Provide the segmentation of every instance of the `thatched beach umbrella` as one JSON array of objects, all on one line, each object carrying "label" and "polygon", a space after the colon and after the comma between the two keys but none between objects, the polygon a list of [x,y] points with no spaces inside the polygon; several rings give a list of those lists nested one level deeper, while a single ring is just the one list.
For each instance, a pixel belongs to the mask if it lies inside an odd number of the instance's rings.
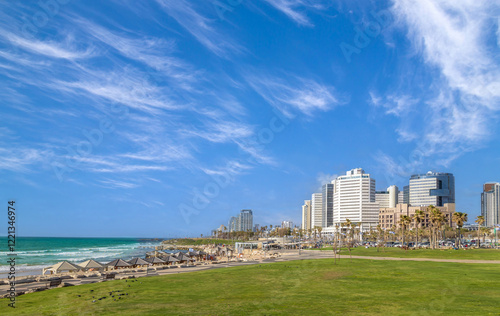
[{"label": "thatched beach umbrella", "polygon": [[179,261],[180,262],[185,262],[192,261],[194,260],[187,255],[183,253],[181,253],[176,257]]},{"label": "thatched beach umbrella", "polygon": [[76,272],[82,268],[80,267],[67,261],[63,261],[51,266],[43,269],[42,274],[45,274],[46,271],[50,271],[51,273],[70,272]]},{"label": "thatched beach umbrella", "polygon": [[81,268],[85,270],[96,269],[100,270],[104,268],[105,266],[102,264],[94,260],[90,259],[91,260],[88,260],[78,264]]},{"label": "thatched beach umbrella", "polygon": [[151,258],[146,258],[145,261],[146,261],[153,265],[163,264],[167,263],[165,261],[159,258],[155,257],[149,257]]},{"label": "thatched beach umbrella", "polygon": [[122,268],[129,267],[132,265],[121,259],[116,259],[106,264],[107,267],[111,267],[116,269],[117,268]]},{"label": "thatched beach umbrella", "polygon": [[167,264],[169,263],[171,264],[175,262],[179,262],[180,260],[179,261],[176,257],[172,256],[168,256],[161,259]]},{"label": "thatched beach umbrella", "polygon": [[[203,251],[199,251],[198,254],[200,259],[201,259],[205,256],[207,256],[207,253]],[[206,259],[208,257],[205,257],[205,261]]]},{"label": "thatched beach umbrella", "polygon": [[128,263],[135,267],[138,266],[149,265],[149,262],[146,261],[140,258],[134,258],[130,260],[129,259]]}]

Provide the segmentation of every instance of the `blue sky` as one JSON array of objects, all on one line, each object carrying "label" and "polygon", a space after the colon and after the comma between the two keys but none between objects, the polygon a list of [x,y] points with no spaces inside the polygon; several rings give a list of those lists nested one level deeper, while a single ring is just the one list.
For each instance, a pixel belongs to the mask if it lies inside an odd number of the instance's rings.
[{"label": "blue sky", "polygon": [[[236,0],[202,1],[168,0],[146,1],[115,1],[39,0],[0,3],[0,200],[16,199],[18,207],[18,236],[118,236],[151,237],[194,236],[208,233],[244,208],[254,210],[254,221],[263,225],[278,224],[283,220],[292,220],[299,225],[301,204],[325,182],[351,168],[362,167],[376,179],[378,190],[393,184],[403,187],[411,174],[432,170],[455,173],[457,209],[474,217],[480,214],[480,192],[484,181],[500,181],[500,144],[498,121],[500,106],[500,6],[492,1],[388,1]],[[0,222],[0,229],[5,232],[7,223]]]}]

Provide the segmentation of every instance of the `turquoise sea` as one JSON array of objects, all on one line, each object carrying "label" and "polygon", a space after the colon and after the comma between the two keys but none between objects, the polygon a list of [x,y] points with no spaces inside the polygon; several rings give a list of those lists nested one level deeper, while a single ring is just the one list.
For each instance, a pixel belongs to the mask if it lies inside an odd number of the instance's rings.
[{"label": "turquoise sea", "polygon": [[[136,257],[144,257],[146,252],[153,250],[154,246],[161,245],[161,240],[129,238],[66,238],[44,237],[16,237],[16,244],[15,249],[17,254],[16,263],[16,275],[38,274],[43,267],[49,266],[63,260],[67,260],[74,263],[79,263],[89,259],[93,259],[103,263],[109,262],[117,258],[121,258],[126,260]],[[0,237],[0,278],[5,278],[9,268],[7,264],[8,249],[7,244],[7,237]]]}]

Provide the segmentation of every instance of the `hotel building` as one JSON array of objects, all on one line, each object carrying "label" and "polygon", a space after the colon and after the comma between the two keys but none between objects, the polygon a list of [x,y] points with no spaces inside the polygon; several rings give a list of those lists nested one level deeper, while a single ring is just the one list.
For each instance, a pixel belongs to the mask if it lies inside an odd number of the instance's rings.
[{"label": "hotel building", "polygon": [[252,210],[241,210],[240,214],[239,215],[240,231],[252,231],[253,229],[253,215]]},{"label": "hotel building", "polygon": [[[426,211],[428,206],[410,206],[407,204],[397,204],[396,207],[390,208],[381,208],[379,214],[379,224],[382,229],[389,230],[394,226],[399,227],[399,223],[402,216],[405,215],[411,217],[415,214],[415,211],[420,210],[424,211],[426,213],[425,218],[420,224],[420,228],[424,228],[429,226],[430,222],[429,216]],[[455,203],[447,203],[443,206],[437,207],[445,216],[445,223],[451,227],[455,227],[455,224],[452,220],[452,215],[455,211]],[[415,229],[415,224],[413,219],[408,229]]]},{"label": "hotel building", "polygon": [[301,228],[304,230],[308,230],[311,229],[311,200],[306,200],[305,199],[304,204],[302,207],[302,224]]},{"label": "hotel building", "polygon": [[241,231],[253,231],[254,228],[253,223],[253,215],[252,210],[241,210],[240,214],[239,215],[235,217],[231,217],[231,218],[228,225],[229,226],[229,230],[230,232]]},{"label": "hotel building", "polygon": [[500,224],[500,183],[486,183],[483,187],[483,192],[481,195],[481,215],[484,217],[485,221],[484,225],[487,227],[492,227]]},{"label": "hotel building", "polygon": [[322,187],[322,227],[328,227],[333,226],[333,202],[334,184],[330,183],[331,184],[324,184]]},{"label": "hotel building", "polygon": [[442,206],[448,204],[455,203],[455,180],[453,174],[449,173],[443,173],[427,172],[429,173],[412,175],[409,182],[409,204],[412,206],[429,206],[427,205]]},{"label": "hotel building", "polygon": [[311,229],[315,229],[313,228],[317,226],[321,228],[323,223],[322,208],[322,193],[314,193],[313,195],[312,193],[311,204]]},{"label": "hotel building", "polygon": [[397,186],[394,185],[387,188],[387,191],[376,191],[375,194],[375,201],[379,204],[379,208],[387,208],[391,207],[391,208],[395,207],[398,203],[399,197],[399,191]]},{"label": "hotel building", "polygon": [[340,176],[332,182],[334,186],[333,217],[333,223],[343,223],[348,219],[352,222],[358,223],[361,231],[365,231],[377,226],[379,215],[379,205],[375,200],[375,179],[370,178],[370,175],[365,173],[363,169],[359,168],[348,171],[345,176]]}]

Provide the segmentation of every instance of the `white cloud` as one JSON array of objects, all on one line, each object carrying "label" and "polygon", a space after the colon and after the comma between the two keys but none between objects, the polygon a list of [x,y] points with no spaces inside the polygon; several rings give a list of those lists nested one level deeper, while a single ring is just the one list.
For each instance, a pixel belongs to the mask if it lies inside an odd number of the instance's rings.
[{"label": "white cloud", "polygon": [[385,113],[393,115],[399,117],[405,116],[409,114],[420,101],[408,95],[388,95],[385,97],[381,97],[377,95],[373,90],[369,92],[370,97],[370,101],[374,106],[378,107],[382,107],[386,110]]},{"label": "white cloud", "polygon": [[[286,75],[279,78],[266,75],[257,76],[251,75],[246,77],[247,81],[254,90],[260,95],[270,104],[274,106],[288,117],[293,117],[295,112],[300,112],[308,116],[312,116],[317,111],[328,111],[345,102],[337,93],[333,87],[323,85],[311,79],[302,78],[297,76]],[[287,78],[287,81],[281,78]]]},{"label": "white cloud", "polygon": [[202,171],[208,175],[212,176],[216,175],[220,176],[224,176],[228,177],[228,180],[231,181],[233,180],[233,176],[238,175],[242,173],[246,170],[251,169],[252,167],[243,163],[241,163],[235,160],[230,160],[232,161],[228,161],[224,167],[215,168],[201,168]]},{"label": "white cloud", "polygon": [[286,15],[296,23],[300,25],[311,27],[314,26],[313,24],[307,16],[304,11],[313,10],[322,10],[326,7],[318,1],[302,0],[264,0],[269,4]]},{"label": "white cloud", "polygon": [[37,54],[47,56],[47,57],[63,59],[74,60],[89,58],[95,56],[93,47],[88,47],[84,50],[75,49],[76,44],[73,39],[69,39],[64,44],[51,41],[41,41],[34,39],[28,39],[9,33],[3,35],[14,45]]},{"label": "white cloud", "polygon": [[[496,116],[500,110],[500,64],[491,41],[492,31],[491,24],[500,8],[499,4],[494,2],[465,0],[461,1],[446,0],[436,1],[424,0],[420,1],[394,0],[391,10],[395,16],[399,26],[405,29],[413,51],[413,55],[421,58],[428,75],[433,75],[431,81],[405,73],[401,74],[401,82],[412,89],[400,89],[396,92],[389,92],[386,98],[378,97],[375,93],[371,93],[371,103],[385,109],[386,113],[394,115],[401,119],[401,126],[397,129],[401,141],[415,141],[417,145],[416,151],[428,159],[427,163],[446,165],[464,153],[484,146],[497,122]],[[420,166],[413,162],[403,163],[403,168],[414,171]],[[383,158],[387,164],[400,163]]]},{"label": "white cloud", "polygon": [[221,143],[225,143],[230,142],[237,139],[249,137],[253,134],[253,128],[242,122],[236,122],[224,121],[220,120],[220,121],[208,123],[203,129],[199,130],[192,129],[184,131],[184,133],[194,135],[205,139],[211,142]]},{"label": "white cloud", "polygon": [[103,179],[105,180],[100,180],[97,182],[101,183],[103,187],[112,188],[126,189],[130,189],[139,187],[139,185],[135,183],[122,181],[111,179]]},{"label": "white cloud", "polygon": [[183,81],[194,81],[199,72],[194,70],[191,65],[180,59],[172,56],[176,49],[175,41],[159,38],[146,36],[134,35],[123,32],[120,34],[109,30],[96,24],[86,20],[75,18],[74,21],[91,36],[95,38],[116,50],[125,57],[138,61],[147,65],[154,69],[162,72],[162,74]]},{"label": "white cloud", "polygon": [[50,155],[51,155],[49,151],[38,149],[31,148],[17,147],[11,144],[11,145],[5,148],[0,147],[0,170],[15,172],[28,172],[31,166],[35,165],[39,165],[47,161]]},{"label": "white cloud", "polygon": [[194,8],[193,2],[189,2],[184,0],[169,1],[165,0],[157,0],[163,10],[173,18],[199,41],[203,45],[215,54],[221,57],[228,57],[229,54],[242,52],[242,48],[228,39],[228,36],[216,30],[212,24],[213,20],[206,17],[197,12]]},{"label": "white cloud", "polygon": [[324,184],[328,184],[332,182],[331,181],[336,179],[339,176],[336,174],[327,174],[320,172],[317,176],[318,189],[319,188],[321,188]]}]

